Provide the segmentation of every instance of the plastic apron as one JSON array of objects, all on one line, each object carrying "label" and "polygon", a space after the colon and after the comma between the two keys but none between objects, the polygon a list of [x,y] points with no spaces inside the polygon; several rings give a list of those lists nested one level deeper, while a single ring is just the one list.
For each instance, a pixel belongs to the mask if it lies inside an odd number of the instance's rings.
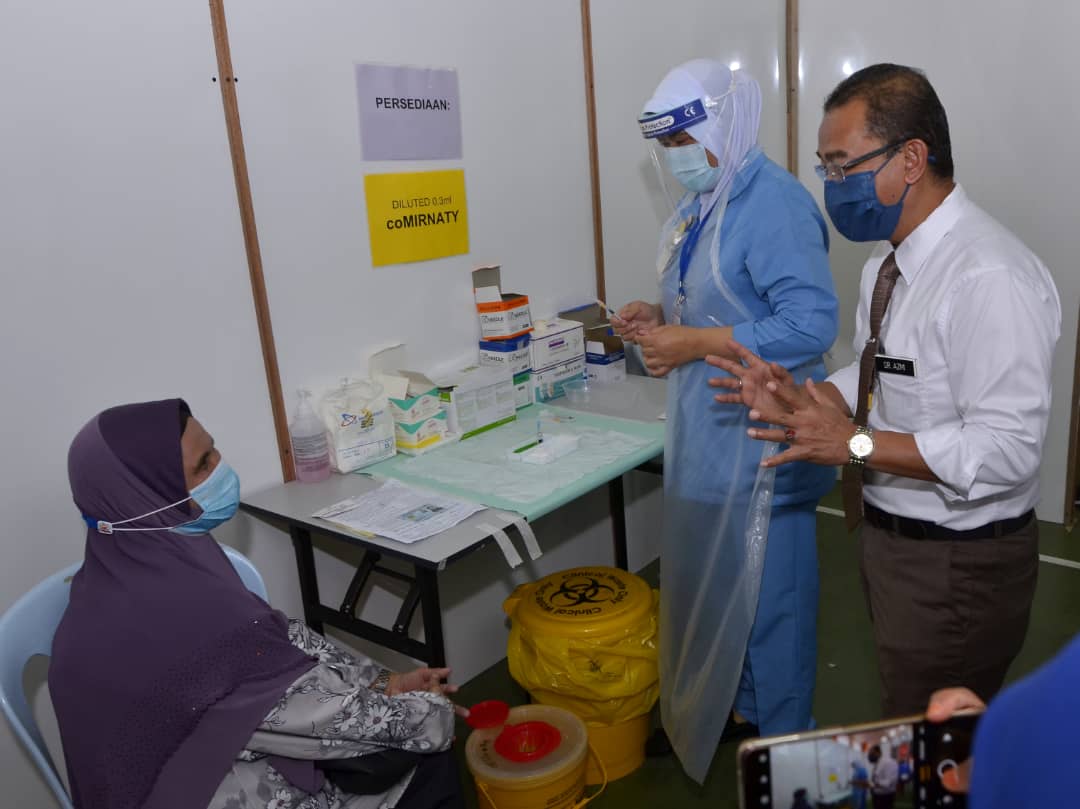
[{"label": "plastic apron", "polygon": [[[688,776],[703,783],[737,692],[747,646],[756,613],[770,519],[776,469],[761,469],[760,462],[777,451],[778,445],[748,438],[748,409],[715,403],[707,379],[724,373],[700,360],[673,370],[669,376],[664,470],[665,528],[661,567],[660,648],[661,714],[666,731]],[[695,327],[710,327],[752,320],[750,313],[723,282],[719,266],[719,239],[728,198],[725,190],[718,200],[707,200],[705,221],[697,235],[689,224],[700,211],[699,195],[685,196],[662,231],[658,264],[665,321]],[[698,235],[684,275],[685,300],[679,300],[682,243]]]}]

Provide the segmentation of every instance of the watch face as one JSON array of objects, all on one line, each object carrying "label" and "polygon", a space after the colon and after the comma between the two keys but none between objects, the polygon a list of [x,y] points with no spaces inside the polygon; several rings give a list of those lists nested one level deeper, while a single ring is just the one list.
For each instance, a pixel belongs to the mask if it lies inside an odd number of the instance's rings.
[{"label": "watch face", "polygon": [[859,458],[865,458],[874,450],[874,443],[872,437],[863,433],[856,433],[849,441],[849,449],[852,454]]}]

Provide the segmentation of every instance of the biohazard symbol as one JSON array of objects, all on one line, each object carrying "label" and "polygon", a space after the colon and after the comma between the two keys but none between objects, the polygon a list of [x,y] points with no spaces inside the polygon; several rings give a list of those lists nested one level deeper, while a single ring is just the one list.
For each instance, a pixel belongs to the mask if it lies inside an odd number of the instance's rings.
[{"label": "biohazard symbol", "polygon": [[596,604],[611,601],[616,593],[615,589],[592,578],[583,578],[564,581],[559,589],[551,595],[549,601],[553,606],[572,607],[587,604]]}]

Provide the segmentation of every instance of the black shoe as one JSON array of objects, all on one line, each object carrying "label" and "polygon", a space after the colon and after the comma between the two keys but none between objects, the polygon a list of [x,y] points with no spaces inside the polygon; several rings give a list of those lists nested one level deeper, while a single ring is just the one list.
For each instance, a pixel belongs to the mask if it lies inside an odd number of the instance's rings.
[{"label": "black shoe", "polygon": [[645,746],[645,753],[647,757],[660,757],[672,754],[673,749],[669,739],[666,733],[662,727],[658,727],[650,736],[647,740]]},{"label": "black shoe", "polygon": [[747,721],[740,722],[736,721],[733,714],[729,715],[720,739],[721,744],[757,737],[760,733],[757,725]]}]

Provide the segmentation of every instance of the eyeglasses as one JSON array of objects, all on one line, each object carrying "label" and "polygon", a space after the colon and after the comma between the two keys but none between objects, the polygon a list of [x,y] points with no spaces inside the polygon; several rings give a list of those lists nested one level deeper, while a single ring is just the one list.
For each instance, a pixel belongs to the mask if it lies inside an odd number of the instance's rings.
[{"label": "eyeglasses", "polygon": [[892,152],[890,159],[909,138],[903,138],[848,161],[842,165],[830,164],[819,164],[814,167],[816,174],[823,180],[843,183],[845,179],[846,173],[851,169],[875,157]]}]

